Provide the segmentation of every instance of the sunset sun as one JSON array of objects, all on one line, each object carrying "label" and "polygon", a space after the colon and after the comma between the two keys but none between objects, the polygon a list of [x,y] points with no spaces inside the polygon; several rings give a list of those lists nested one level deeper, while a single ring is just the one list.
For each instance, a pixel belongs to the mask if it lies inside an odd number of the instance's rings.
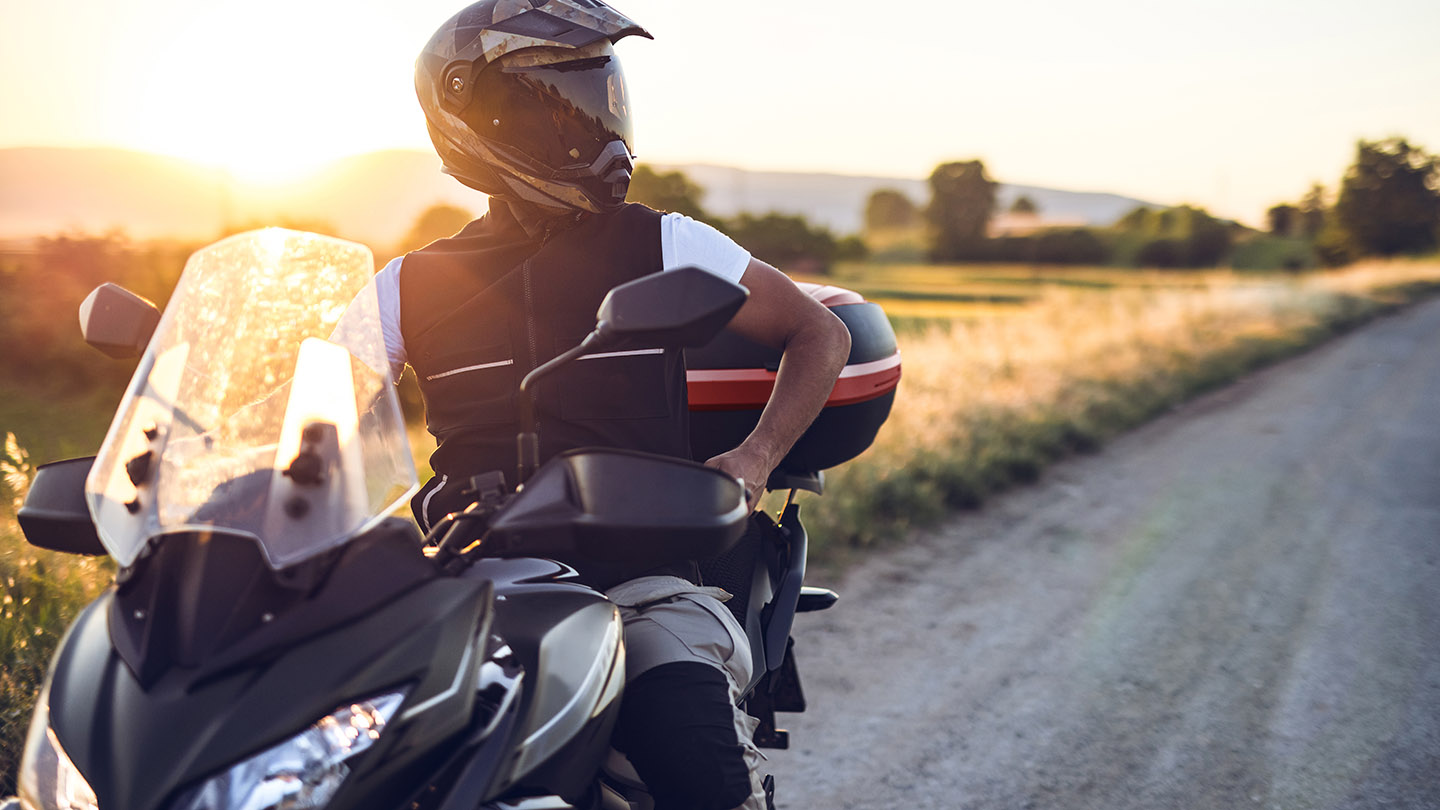
[{"label": "sunset sun", "polygon": [[[179,31],[138,67],[136,83],[140,96],[129,125],[148,150],[193,160],[225,171],[239,183],[266,185],[297,181],[337,158],[374,149],[378,140],[405,143],[424,133],[418,114],[409,117],[392,114],[396,100],[408,101],[412,94],[407,73],[387,68],[413,59],[413,42],[403,37],[390,46],[377,46],[373,40],[359,45],[357,36],[347,36],[345,15],[330,15],[325,8],[299,8],[277,17],[274,9],[253,9],[243,14],[204,5],[187,11]],[[317,29],[328,32],[324,42],[314,41]]]}]

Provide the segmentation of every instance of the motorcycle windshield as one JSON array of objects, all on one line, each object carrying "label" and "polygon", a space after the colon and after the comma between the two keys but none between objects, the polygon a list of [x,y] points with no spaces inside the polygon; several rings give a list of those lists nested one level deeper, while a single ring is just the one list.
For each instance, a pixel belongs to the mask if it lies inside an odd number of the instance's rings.
[{"label": "motorcycle windshield", "polygon": [[381,334],[372,255],[365,246],[317,235],[273,228],[232,236],[192,255],[124,397],[85,485],[87,500],[101,540],[120,565],[129,566],[153,543],[174,532],[218,530],[249,535],[259,543],[270,565],[278,570],[343,544],[394,510],[417,486],[416,473]]}]

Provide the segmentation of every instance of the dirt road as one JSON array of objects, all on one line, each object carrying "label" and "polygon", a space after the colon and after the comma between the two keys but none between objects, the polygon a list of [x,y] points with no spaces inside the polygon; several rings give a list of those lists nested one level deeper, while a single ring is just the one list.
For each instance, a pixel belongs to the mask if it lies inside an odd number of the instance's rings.
[{"label": "dirt road", "polygon": [[1404,312],[1188,406],[1089,457],[1063,463],[1041,482],[847,572],[837,608],[797,619],[797,653],[811,711],[779,718],[792,733],[793,749],[772,754],[780,808],[1097,808],[1440,808],[1440,301]]}]

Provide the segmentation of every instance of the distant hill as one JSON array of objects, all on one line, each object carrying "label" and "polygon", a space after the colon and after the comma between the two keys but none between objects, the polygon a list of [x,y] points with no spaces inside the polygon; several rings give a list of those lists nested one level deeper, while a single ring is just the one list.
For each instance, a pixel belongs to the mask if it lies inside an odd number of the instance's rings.
[{"label": "distant hill", "polygon": [[101,232],[119,227],[140,237],[215,235],[226,218],[227,193],[223,175],[182,160],[116,149],[21,148],[0,150],[0,237],[41,235],[70,230]]},{"label": "distant hill", "polygon": [[[685,164],[656,168],[680,170],[705,189],[704,205],[721,216],[731,216],[742,211],[800,214],[841,234],[858,232],[862,226],[864,205],[873,191],[884,188],[900,191],[921,206],[929,199],[928,180],[918,179],[814,173],[751,171],[704,164]],[[1002,183],[997,191],[997,210],[1006,211],[1018,196],[1028,196],[1036,204],[1042,219],[1099,226],[1109,225],[1137,206],[1155,204],[1111,193],[1080,192]]]},{"label": "distant hill", "polygon": [[[228,226],[284,220],[329,224],[338,235],[385,247],[399,241],[425,208],[440,201],[479,213],[485,209],[485,198],[441,173],[438,158],[428,152],[405,150],[383,151],[339,160],[298,183],[270,186],[244,185],[222,172],[173,158],[116,149],[0,148],[0,239],[52,234],[71,230],[98,233],[117,228],[136,238],[211,239]],[[929,194],[925,180],[828,174],[753,171],[699,164],[656,167],[681,170],[706,189],[705,205],[725,217],[742,211],[798,213],[841,234],[860,230],[863,207],[871,191],[894,187],[923,205]],[[1026,186],[1001,185],[998,202],[1002,210],[1021,194],[1031,197],[1044,219],[1104,225],[1144,202],[1112,194],[1074,192]]]},{"label": "distant hill", "polygon": [[487,198],[441,173],[439,159],[432,154],[411,150],[383,151],[342,159],[297,182],[262,186],[238,182],[223,172],[177,159],[116,149],[0,148],[0,238],[44,235],[71,230],[98,233],[117,228],[136,238],[212,239],[229,226],[286,221],[328,224],[337,235],[384,246],[395,243],[407,233],[425,207],[445,201],[479,214],[485,210]]}]

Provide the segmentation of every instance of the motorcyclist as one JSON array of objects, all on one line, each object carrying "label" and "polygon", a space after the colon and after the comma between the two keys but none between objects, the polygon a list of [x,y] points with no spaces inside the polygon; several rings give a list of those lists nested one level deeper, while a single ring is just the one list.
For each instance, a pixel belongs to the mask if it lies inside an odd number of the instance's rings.
[{"label": "motorcyclist", "polygon": [[[490,197],[489,212],[457,234],[390,262],[376,278],[385,323],[387,351],[396,377],[406,362],[416,370],[437,449],[431,459],[436,475],[411,503],[424,528],[473,499],[472,476],[515,467],[516,391],[522,375],[583,338],[606,291],[627,280],[691,264],[748,287],[750,296],[729,327],[746,338],[784,350],[771,398],[753,432],[741,445],[705,462],[742,480],[753,505],[772,470],[819,412],[849,354],[849,333],[841,322],[783,275],[705,223],[624,202],[633,165],[629,96],[612,45],[624,36],[649,33],[599,0],[482,0],[462,10],[438,29],[416,61],[416,91],[445,172]],[[762,808],[766,805],[750,735],[754,721],[734,705],[752,670],[745,634],[722,603],[723,590],[702,587],[694,562],[653,569],[578,561],[580,580],[605,591],[623,612],[628,681],[615,737],[661,808]],[[536,400],[542,459],[579,446],[619,447],[690,457],[683,355],[674,350],[641,349],[590,355],[541,383]]]}]

